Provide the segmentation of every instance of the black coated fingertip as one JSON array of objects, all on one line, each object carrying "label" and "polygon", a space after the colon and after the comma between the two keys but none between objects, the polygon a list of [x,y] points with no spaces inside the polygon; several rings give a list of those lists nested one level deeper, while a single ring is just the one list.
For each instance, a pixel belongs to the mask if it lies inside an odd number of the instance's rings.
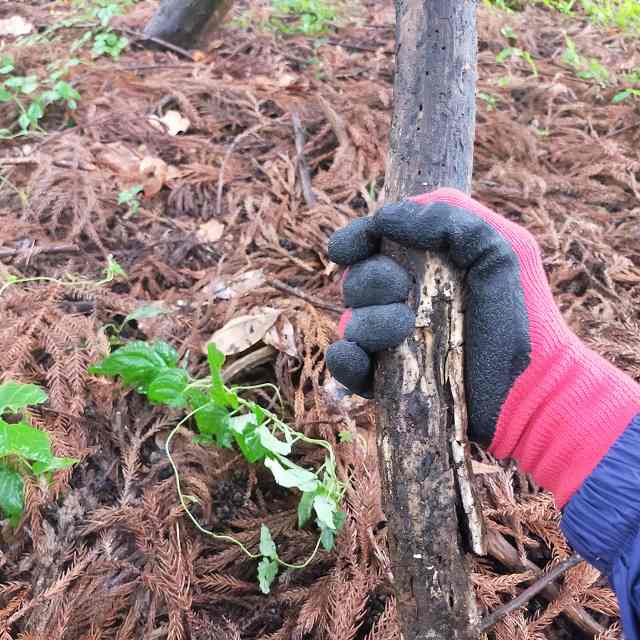
[{"label": "black coated fingertip", "polygon": [[412,333],[415,327],[415,315],[408,305],[399,303],[386,305],[374,306],[353,309],[352,316],[345,329],[344,336],[346,340],[355,342],[370,354],[397,346]]},{"label": "black coated fingertip", "polygon": [[400,265],[391,258],[381,255],[376,255],[353,266],[349,270],[343,284],[343,293],[346,307],[357,308],[375,305],[383,305],[407,301],[412,283],[410,274]]},{"label": "black coated fingertip", "polygon": [[376,231],[375,227],[371,218],[362,218],[354,221],[347,226],[334,232],[328,242],[328,254],[331,261],[341,265],[351,265],[365,259],[379,251],[380,238]]},{"label": "black coated fingertip", "polygon": [[366,398],[372,398],[373,378],[373,366],[370,356],[356,343],[345,340],[341,340],[330,345],[325,355],[326,364],[334,378],[350,390],[351,392]]},{"label": "black coated fingertip", "polygon": [[373,218],[375,230],[381,236],[394,240],[394,241],[407,246],[416,246],[416,240],[420,240],[414,236],[416,231],[415,224],[420,213],[424,212],[425,206],[410,200],[404,200],[397,203],[389,203],[380,208],[375,214]]}]

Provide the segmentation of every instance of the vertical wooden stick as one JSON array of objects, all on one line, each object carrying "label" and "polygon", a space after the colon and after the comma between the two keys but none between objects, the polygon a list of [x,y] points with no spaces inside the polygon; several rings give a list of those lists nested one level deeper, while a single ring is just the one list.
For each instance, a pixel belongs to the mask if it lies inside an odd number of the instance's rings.
[{"label": "vertical wooden stick", "polygon": [[[411,267],[416,279],[415,298],[418,319],[415,335],[381,359],[376,376],[376,396],[378,403],[378,446],[383,482],[383,500],[388,522],[393,571],[404,640],[445,640],[471,638],[478,618],[464,555],[464,545],[458,520],[460,503],[457,497],[457,467],[466,472],[465,451],[466,412],[462,372],[462,285],[460,277],[445,261],[422,252],[407,252],[389,244],[383,250]],[[475,117],[476,45],[476,0],[396,0],[396,70],[390,164],[387,176],[387,199],[393,201],[445,186],[470,191]]]}]

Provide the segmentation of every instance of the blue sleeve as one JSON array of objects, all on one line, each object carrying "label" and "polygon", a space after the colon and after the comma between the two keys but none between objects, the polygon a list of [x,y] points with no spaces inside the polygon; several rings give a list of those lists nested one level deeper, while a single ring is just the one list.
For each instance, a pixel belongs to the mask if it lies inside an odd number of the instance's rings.
[{"label": "blue sleeve", "polygon": [[562,530],[571,546],[585,559],[607,576],[617,596],[626,640],[640,640],[640,413],[613,445],[598,465],[565,507],[561,524]]}]

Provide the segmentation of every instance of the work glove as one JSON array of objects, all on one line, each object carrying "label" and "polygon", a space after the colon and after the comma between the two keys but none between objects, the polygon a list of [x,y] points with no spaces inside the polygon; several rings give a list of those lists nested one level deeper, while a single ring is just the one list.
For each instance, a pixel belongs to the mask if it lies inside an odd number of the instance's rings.
[{"label": "work glove", "polygon": [[445,189],[382,207],[374,216],[357,220],[334,233],[329,242],[329,258],[349,268],[342,285],[347,310],[340,321],[341,340],[331,345],[326,354],[327,366],[336,379],[356,394],[371,398],[376,353],[400,344],[414,330],[415,318],[406,301],[414,283],[408,273],[391,258],[378,254],[383,237],[410,248],[444,253],[465,275],[465,380],[471,438],[486,445],[497,458],[513,457],[540,485],[552,491],[559,507],[565,504],[640,410],[640,386],[585,346],[567,326],[553,300],[536,241],[528,231],[455,190]]}]

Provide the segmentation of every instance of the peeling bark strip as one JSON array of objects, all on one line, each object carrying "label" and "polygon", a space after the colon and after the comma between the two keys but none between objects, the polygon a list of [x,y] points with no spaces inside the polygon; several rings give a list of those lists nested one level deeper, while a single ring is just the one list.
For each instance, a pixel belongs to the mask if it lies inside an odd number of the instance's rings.
[{"label": "peeling bark strip", "polygon": [[[443,640],[472,638],[478,616],[468,574],[458,520],[456,465],[464,470],[466,408],[464,404],[460,335],[462,287],[460,277],[443,261],[420,252],[405,252],[390,243],[384,251],[411,266],[416,278],[417,329],[415,335],[398,348],[384,356],[376,374],[376,397],[378,401],[378,444],[383,483],[383,500],[388,521],[393,573],[404,640]],[[446,186],[470,190],[475,116],[476,42],[476,0],[396,0],[396,69],[390,165],[387,176],[387,200],[396,200]],[[483,545],[479,531],[474,536],[476,548]],[[469,512],[469,490],[466,485],[465,511]]]},{"label": "peeling bark strip", "polygon": [[233,4],[233,0],[161,0],[159,8],[145,27],[144,34],[147,38],[159,38],[165,41],[178,46],[192,49],[206,44],[207,37],[222,21]]}]

